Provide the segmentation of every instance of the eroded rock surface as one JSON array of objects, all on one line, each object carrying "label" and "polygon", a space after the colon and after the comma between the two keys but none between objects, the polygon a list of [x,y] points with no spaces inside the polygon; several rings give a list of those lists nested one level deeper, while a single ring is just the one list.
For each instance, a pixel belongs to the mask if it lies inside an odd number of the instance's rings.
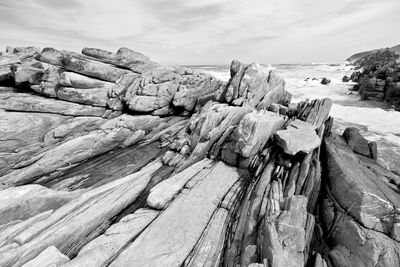
[{"label": "eroded rock surface", "polygon": [[328,116],[333,102],[329,99],[308,100],[290,105],[290,95],[285,89],[285,82],[272,70],[257,64],[244,64],[234,60],[231,64],[231,77],[227,85],[212,76],[181,67],[166,67],[153,62],[145,55],[123,47],[115,53],[93,48],[83,48],[82,54],[50,48],[10,47],[0,55],[0,86],[0,107],[0,266],[290,266],[399,266],[400,242],[399,198],[400,178],[377,164],[377,143],[368,143],[356,129],[347,129],[342,137],[330,134],[334,120]]}]

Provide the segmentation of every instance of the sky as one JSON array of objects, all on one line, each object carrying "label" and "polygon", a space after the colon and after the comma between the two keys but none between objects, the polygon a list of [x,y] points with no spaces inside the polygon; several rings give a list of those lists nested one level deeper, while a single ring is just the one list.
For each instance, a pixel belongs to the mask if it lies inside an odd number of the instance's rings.
[{"label": "sky", "polygon": [[164,64],[230,64],[232,59],[238,59],[244,62],[257,62],[266,64],[287,63],[333,62],[342,61],[354,53],[377,48],[388,47],[400,44],[400,0],[233,0],[0,0],[0,46],[3,51],[7,45],[14,46],[32,45],[42,47],[52,47],[80,52],[83,47],[96,47],[115,52],[120,47],[127,47],[150,56],[152,60]]}]

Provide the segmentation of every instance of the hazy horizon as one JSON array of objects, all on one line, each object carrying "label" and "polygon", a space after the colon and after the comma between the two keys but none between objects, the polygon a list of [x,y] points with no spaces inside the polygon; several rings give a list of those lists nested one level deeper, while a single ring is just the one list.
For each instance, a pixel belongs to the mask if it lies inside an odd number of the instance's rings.
[{"label": "hazy horizon", "polygon": [[2,50],[8,45],[12,46],[33,45],[43,47],[49,46],[80,52],[83,47],[96,47],[115,52],[120,47],[127,47],[150,56],[155,61],[163,64],[198,65],[228,65],[233,58],[246,62],[259,62],[265,64],[276,64],[326,62],[340,62],[355,53],[377,48],[390,47],[400,44],[400,17],[400,1],[394,0],[373,1],[369,0],[340,0],[334,1],[308,0],[300,1],[292,0],[270,1],[248,1],[208,0],[204,1],[166,0],[137,1],[121,0],[110,1],[102,0],[96,1],[26,0],[2,0],[0,4],[0,21],[2,26],[0,31]]}]

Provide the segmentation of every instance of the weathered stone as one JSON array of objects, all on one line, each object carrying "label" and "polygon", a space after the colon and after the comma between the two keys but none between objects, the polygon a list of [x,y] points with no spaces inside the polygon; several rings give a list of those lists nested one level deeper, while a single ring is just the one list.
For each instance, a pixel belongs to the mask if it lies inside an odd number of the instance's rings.
[{"label": "weathered stone", "polygon": [[56,209],[68,202],[78,195],[70,192],[62,192],[51,190],[39,185],[26,185],[24,186],[9,188],[1,191],[0,200],[0,225],[16,220],[25,220],[44,211]]},{"label": "weathered stone", "polygon": [[[38,178],[43,175],[51,173],[64,166],[80,162],[94,156],[104,153],[120,146],[124,146],[126,147],[135,143],[143,137],[145,133],[143,130],[133,131],[121,125],[120,126],[112,129],[107,129],[108,126],[104,126],[101,129],[65,142],[58,146],[49,150],[30,165],[10,173],[0,178],[0,182],[7,187],[11,185],[24,184]],[[120,120],[116,117],[115,121],[116,123]],[[109,121],[108,125],[112,125],[113,123]]]},{"label": "weathered stone", "polygon": [[29,95],[22,96],[22,95],[9,97],[5,105],[5,109],[11,111],[37,112],[42,113],[48,113],[64,115],[71,116],[86,116],[107,117],[109,116],[106,109],[102,107],[95,107],[87,105],[83,105],[60,100],[48,99],[39,96]]},{"label": "weathered stone", "polygon": [[245,115],[238,125],[233,133],[233,137],[234,147],[235,152],[242,156],[247,158],[254,155],[258,152],[264,147],[266,143],[275,131],[281,127],[285,121],[284,118],[274,113],[267,111],[253,111],[250,113]]},{"label": "weathered stone", "polygon": [[321,81],[321,84],[326,85],[330,83],[331,81],[328,79],[324,77]]},{"label": "weathered stone", "polygon": [[223,94],[224,100],[237,106],[246,105],[255,108],[261,109],[267,107],[273,103],[285,103],[290,102],[290,94],[284,89],[285,83],[275,72],[265,67],[263,67],[255,63],[249,65],[245,65],[235,60],[231,64],[231,78],[226,87]]},{"label": "weathered stone", "polygon": [[118,49],[117,53],[114,53],[107,51],[95,48],[83,48],[82,53],[83,54],[96,59],[100,61],[122,67],[127,68],[137,73],[141,73],[157,68],[161,67],[161,66],[151,61],[150,58],[138,52],[132,50],[128,48],[123,47]]},{"label": "weathered stone", "polygon": [[35,58],[39,61],[62,67],[68,70],[82,74],[87,76],[101,79],[105,81],[116,82],[122,75],[131,73],[130,71],[118,68],[111,65],[96,61],[82,55],[76,53],[65,51],[59,51],[55,49],[51,48],[44,48],[40,54]]},{"label": "weathered stone", "polygon": [[339,136],[335,136],[329,139],[325,138],[326,152],[326,159],[328,167],[329,186],[332,196],[339,202],[341,206],[347,210],[351,216],[355,218],[363,227],[389,234],[392,228],[394,222],[394,218],[391,214],[395,211],[395,207],[399,207],[400,203],[398,195],[390,186],[389,181],[394,180],[397,184],[400,180],[400,177],[381,167],[371,160],[366,158],[363,159],[352,153],[343,140]]},{"label": "weathered stone", "polygon": [[303,196],[293,196],[287,200],[285,209],[280,214],[276,221],[269,222],[266,218],[263,222],[259,238],[259,246],[262,247],[260,258],[263,259],[267,259],[272,266],[282,267],[291,266],[300,266],[305,264],[304,255],[306,244],[306,232],[305,230],[307,222],[307,199]]},{"label": "weathered stone", "polygon": [[321,141],[317,134],[314,129],[313,131],[311,124],[309,127],[300,127],[302,128],[289,127],[285,130],[280,130],[276,132],[275,137],[276,143],[282,148],[284,152],[290,155],[295,155],[300,152],[305,154],[309,153],[314,149],[320,145]]},{"label": "weathered stone", "polygon": [[79,74],[71,72],[62,72],[59,77],[58,82],[61,85],[67,87],[71,87],[85,89],[96,88],[100,88],[111,89],[115,84],[110,82],[106,82],[101,80],[95,79]]},{"label": "weathered stone", "polygon": [[87,191],[78,198],[70,202],[53,212],[48,218],[33,225],[20,234],[14,239],[22,246],[0,253],[0,265],[5,266],[15,265],[19,266],[33,259],[49,246],[54,246],[58,248],[60,252],[68,256],[74,255],[83,246],[101,233],[111,219],[119,213],[136,199],[147,185],[155,171],[157,171],[162,165],[159,161],[155,161],[136,173],[112,182],[100,187]]},{"label": "weathered stone", "polygon": [[147,206],[157,209],[163,209],[174,197],[174,196],[180,192],[187,182],[195,176],[204,169],[210,168],[213,166],[212,161],[208,159],[205,159],[193,165],[189,168],[179,173],[174,175],[167,180],[163,181],[153,188],[151,190],[149,195],[147,199]]},{"label": "weathered stone", "polygon": [[94,88],[90,89],[81,89],[70,87],[59,87],[57,91],[57,97],[62,100],[88,105],[104,107],[108,106],[109,99],[108,94],[108,90],[103,88],[95,89]]},{"label": "weathered stone", "polygon": [[42,252],[34,259],[21,266],[24,267],[31,267],[42,266],[44,267],[59,266],[68,261],[69,261],[69,258],[60,252],[56,247],[52,246],[50,246]]},{"label": "weathered stone", "polygon": [[13,73],[10,67],[11,66],[6,65],[4,66],[0,66],[0,82],[6,81],[10,80],[13,76]]},{"label": "weathered stone", "polygon": [[157,217],[158,212],[150,209],[139,209],[132,214],[125,216],[117,223],[108,228],[105,233],[96,238],[83,247],[75,258],[62,266],[62,267],[99,266],[109,263],[111,260],[135,238]]},{"label": "weathered stone", "polygon": [[235,182],[239,179],[240,175],[235,168],[226,166],[224,163],[218,163],[204,179],[198,182],[195,186],[189,190],[183,191],[157,218],[125,251],[122,252],[110,266],[121,266],[134,264],[140,266],[181,266],[197,242],[211,217],[219,203]]}]

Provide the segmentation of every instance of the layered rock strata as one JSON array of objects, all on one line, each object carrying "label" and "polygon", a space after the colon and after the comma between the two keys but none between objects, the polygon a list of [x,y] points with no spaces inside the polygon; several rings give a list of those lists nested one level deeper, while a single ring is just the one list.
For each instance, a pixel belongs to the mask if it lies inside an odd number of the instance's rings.
[{"label": "layered rock strata", "polygon": [[399,55],[386,49],[387,50],[381,50],[365,56],[354,63],[361,70],[353,73],[351,79],[357,83],[352,90],[359,91],[362,100],[372,99],[373,100],[384,101],[390,104],[396,109],[400,109],[400,68]]},{"label": "layered rock strata", "polygon": [[0,87],[0,266],[358,266],[399,265],[399,239],[398,200],[400,178],[377,164],[377,144],[367,142],[356,129],[347,129],[342,137],[331,135],[333,119],[328,116],[333,102],[327,98],[292,104],[283,79],[272,70],[257,64],[244,64],[234,60],[231,65],[231,78],[226,84],[211,76],[185,68],[161,66],[140,53],[122,47],[115,53],[86,47],[81,54],[49,48],[43,49],[22,47],[8,49],[0,58],[1,66],[6,66],[2,82],[15,88]]}]

